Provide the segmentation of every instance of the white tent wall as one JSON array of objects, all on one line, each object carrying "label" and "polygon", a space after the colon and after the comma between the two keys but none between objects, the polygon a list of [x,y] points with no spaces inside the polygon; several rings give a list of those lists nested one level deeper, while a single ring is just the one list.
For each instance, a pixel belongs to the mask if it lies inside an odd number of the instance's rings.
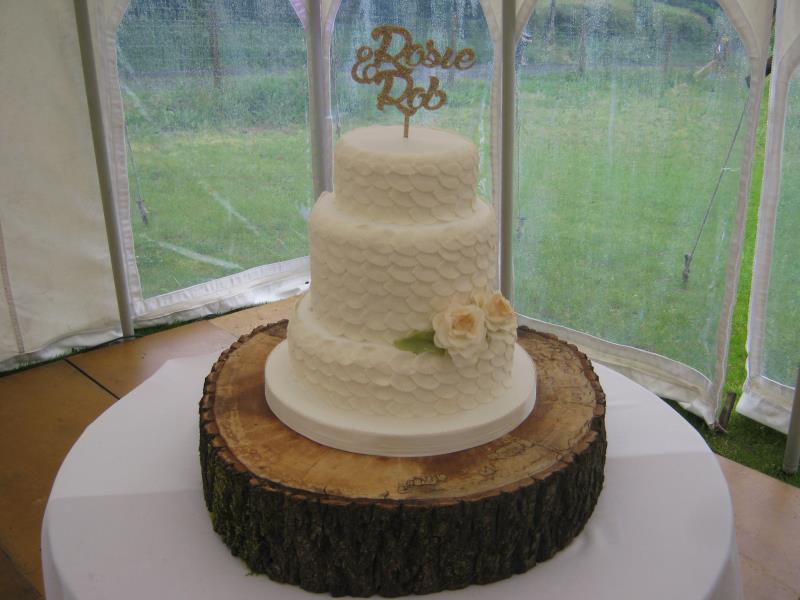
[{"label": "white tent wall", "polygon": [[710,400],[716,414],[721,406],[726,375],[733,316],[741,269],[747,212],[752,174],[752,169],[767,59],[769,52],[774,6],[774,0],[721,0],[720,5],[725,9],[748,49],[751,73],[746,135],[741,165],[738,200],[734,227],[731,237],[729,258],[726,273],[726,291],[718,328],[716,355],[717,359]]},{"label": "white tent wall", "polygon": [[[768,316],[768,300],[776,238],[777,219],[781,193],[781,180],[788,96],[792,79],[797,80],[800,61],[800,3],[793,0],[778,0],[775,27],[775,39],[770,94],[764,177],[762,184],[748,326],[748,374],[741,399],[737,405],[738,412],[779,431],[787,432],[791,413],[794,379],[777,381],[767,376],[765,366],[765,352],[771,341],[766,335]],[[791,321],[785,326],[796,332],[798,323]],[[800,355],[795,343],[793,357],[796,361]],[[799,101],[795,94],[793,102]]]},{"label": "white tent wall", "polygon": [[117,72],[116,57],[116,31],[128,4],[127,0],[89,0],[87,4],[90,18],[92,47],[95,57],[95,67],[98,83],[105,140],[109,154],[107,164],[111,178],[116,208],[115,225],[122,242],[124,258],[122,267],[127,278],[131,309],[134,315],[143,312],[141,301],[142,295],[133,243],[133,236],[130,224],[130,213],[127,203],[129,199],[128,188],[127,155],[124,143],[124,115]]},{"label": "white tent wall", "polygon": [[91,346],[121,336],[97,174],[72,0],[53,2],[0,2],[0,75],[4,91],[0,99],[0,271],[3,287],[0,303],[0,367],[4,370],[30,362],[50,358],[78,347]]}]

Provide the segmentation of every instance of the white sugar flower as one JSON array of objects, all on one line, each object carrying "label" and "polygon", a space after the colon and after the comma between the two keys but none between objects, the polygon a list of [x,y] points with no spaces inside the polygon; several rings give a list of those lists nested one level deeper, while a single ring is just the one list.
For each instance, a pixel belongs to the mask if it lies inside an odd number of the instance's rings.
[{"label": "white sugar flower", "polygon": [[499,292],[490,292],[487,290],[478,290],[472,294],[472,298],[476,305],[480,307],[485,313],[486,327],[490,333],[504,332],[515,333],[517,326],[517,321],[515,313],[509,301]]},{"label": "white sugar flower", "polygon": [[433,319],[434,339],[435,345],[446,350],[457,365],[474,365],[480,354],[487,349],[485,313],[479,306],[472,304],[468,305],[452,305],[445,310],[435,315]]}]

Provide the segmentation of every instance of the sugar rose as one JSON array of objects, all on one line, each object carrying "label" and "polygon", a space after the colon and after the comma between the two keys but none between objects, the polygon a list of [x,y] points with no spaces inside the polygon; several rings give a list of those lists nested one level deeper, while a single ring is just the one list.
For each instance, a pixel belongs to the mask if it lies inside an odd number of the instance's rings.
[{"label": "sugar rose", "polygon": [[516,330],[517,324],[516,316],[512,306],[506,298],[499,292],[495,292],[488,299],[483,306],[486,317],[486,325],[488,330],[492,332]]},{"label": "sugar rose", "polygon": [[472,296],[473,302],[483,310],[485,314],[486,327],[490,333],[501,332],[515,332],[517,325],[516,315],[509,301],[499,292],[493,292],[483,289],[474,292]]},{"label": "sugar rose", "polygon": [[482,352],[487,349],[485,313],[478,305],[453,305],[433,317],[434,345],[447,350],[456,363],[474,363]]}]

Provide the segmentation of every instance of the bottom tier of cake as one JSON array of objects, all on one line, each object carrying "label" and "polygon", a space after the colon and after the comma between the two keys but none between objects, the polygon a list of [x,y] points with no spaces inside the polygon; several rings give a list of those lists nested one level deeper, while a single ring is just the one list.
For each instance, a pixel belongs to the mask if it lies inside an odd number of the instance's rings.
[{"label": "bottom tier of cake", "polygon": [[512,366],[507,385],[500,388],[491,401],[474,405],[470,410],[458,410],[448,414],[439,414],[434,411],[426,415],[401,417],[384,414],[372,414],[344,408],[341,403],[333,401],[328,386],[337,384],[337,380],[333,375],[325,386],[316,386],[298,377],[290,359],[288,342],[284,341],[271,352],[265,367],[265,393],[270,409],[283,423],[304,436],[327,446],[356,453],[398,457],[429,456],[459,451],[487,443],[511,431],[527,418],[534,406],[536,397],[536,371],[530,356],[515,344]]},{"label": "bottom tier of cake", "polygon": [[472,364],[458,365],[450,356],[404,351],[387,342],[353,340],[332,330],[314,309],[313,291],[305,295],[297,304],[289,327],[288,344],[293,379],[329,404],[352,415],[369,415],[386,416],[403,422],[409,419],[433,418],[442,415],[456,415],[505,398],[519,396],[519,390],[512,391],[512,382],[520,383],[522,366],[517,366],[517,373],[512,376],[514,332],[493,332],[488,335],[485,348]]}]

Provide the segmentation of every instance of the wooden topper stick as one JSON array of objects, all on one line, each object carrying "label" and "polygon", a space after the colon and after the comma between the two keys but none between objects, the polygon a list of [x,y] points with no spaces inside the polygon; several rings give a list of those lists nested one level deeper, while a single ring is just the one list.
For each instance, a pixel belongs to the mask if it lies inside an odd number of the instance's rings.
[{"label": "wooden topper stick", "polygon": [[[439,86],[440,80],[436,77],[431,75],[427,88],[414,86],[413,69],[418,66],[433,68],[466,70],[475,64],[476,58],[474,50],[467,47],[456,52],[448,46],[441,54],[436,48],[433,40],[428,40],[424,45],[414,42],[408,30],[396,25],[380,25],[372,31],[372,38],[380,43],[376,49],[366,46],[359,47],[356,52],[356,61],[351,70],[351,76],[357,83],[380,85],[381,90],[377,98],[377,108],[382,111],[387,105],[396,107],[404,116],[404,137],[408,138],[410,119],[419,109],[436,110],[445,105],[448,96]],[[388,51],[396,35],[402,40],[402,48],[394,55]],[[393,89],[397,79],[404,85],[403,89],[393,95]]]}]

